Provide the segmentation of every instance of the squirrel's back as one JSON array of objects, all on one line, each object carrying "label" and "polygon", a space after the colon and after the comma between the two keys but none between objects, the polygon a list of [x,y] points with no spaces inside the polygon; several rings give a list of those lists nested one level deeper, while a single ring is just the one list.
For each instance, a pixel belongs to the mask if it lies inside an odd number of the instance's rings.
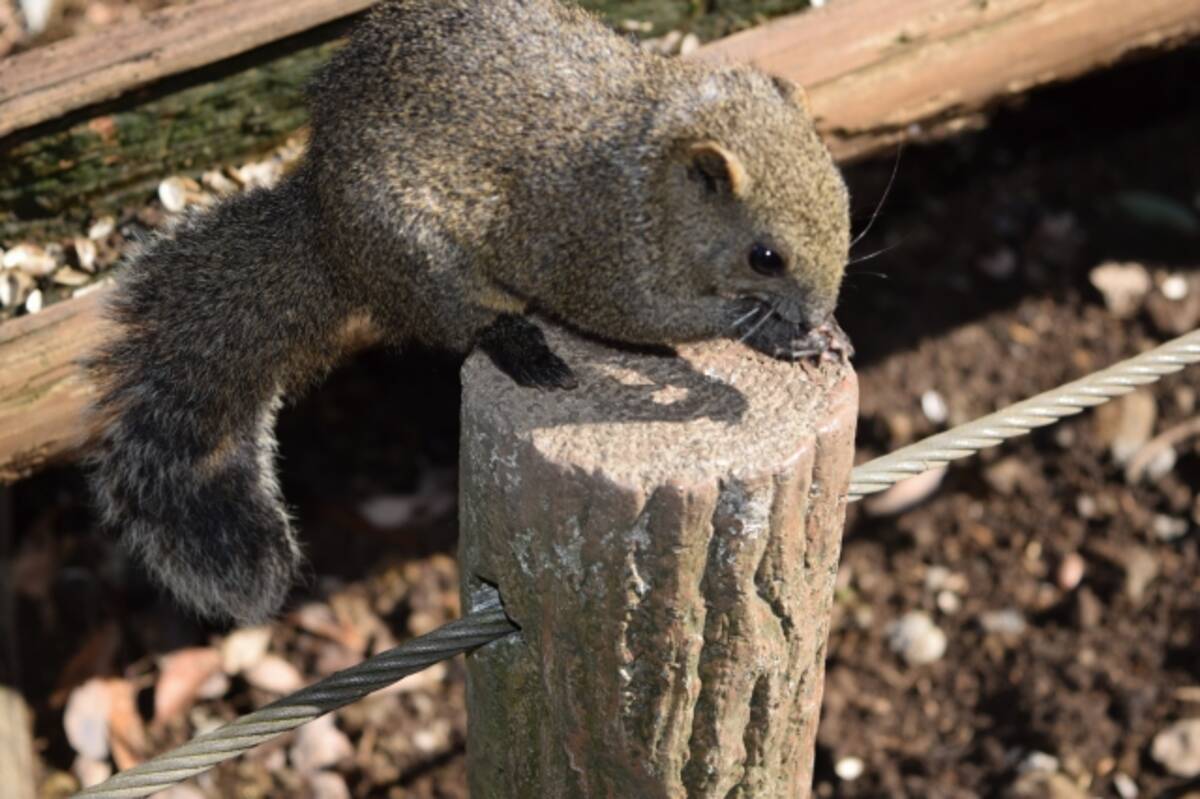
[{"label": "squirrel's back", "polygon": [[693,63],[654,55],[558,0],[382,0],[311,87],[312,133],[303,164],[281,186],[230,199],[154,239],[125,269],[111,314],[121,333],[93,359],[100,437],[93,483],[106,517],[167,587],[205,614],[256,622],[278,607],[303,561],[274,476],[272,419],[281,397],[321,375],[364,330],[396,346],[418,342],[461,353],[480,348],[521,385],[570,388],[573,375],[526,316],[539,313],[617,342],[662,345],[731,335],[774,357],[798,358],[829,349],[825,334],[838,290],[849,242],[846,190],[796,87],[747,67]]}]

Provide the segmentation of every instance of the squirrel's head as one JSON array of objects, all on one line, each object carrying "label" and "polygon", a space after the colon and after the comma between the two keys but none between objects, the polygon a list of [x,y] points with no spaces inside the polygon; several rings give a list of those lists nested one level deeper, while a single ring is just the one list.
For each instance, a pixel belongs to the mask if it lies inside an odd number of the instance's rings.
[{"label": "squirrel's head", "polygon": [[664,227],[658,233],[673,282],[686,288],[681,300],[702,297],[706,314],[725,329],[711,333],[745,339],[748,344],[775,357],[794,358],[812,352],[813,332],[830,324],[849,250],[848,194],[843,179],[816,131],[801,90],[788,82],[743,67],[708,70],[683,98],[675,98],[659,123],[658,140],[670,142],[664,179],[658,182]]}]

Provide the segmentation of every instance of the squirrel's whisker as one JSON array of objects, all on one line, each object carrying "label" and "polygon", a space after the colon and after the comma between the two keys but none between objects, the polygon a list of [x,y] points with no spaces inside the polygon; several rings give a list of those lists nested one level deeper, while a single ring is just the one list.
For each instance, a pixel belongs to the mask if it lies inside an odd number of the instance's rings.
[{"label": "squirrel's whisker", "polygon": [[856,245],[861,242],[870,231],[878,218],[881,211],[889,196],[898,174],[898,171],[903,150],[903,141],[898,147],[897,154],[893,169],[887,185],[867,225],[851,242],[849,246],[851,250]]}]

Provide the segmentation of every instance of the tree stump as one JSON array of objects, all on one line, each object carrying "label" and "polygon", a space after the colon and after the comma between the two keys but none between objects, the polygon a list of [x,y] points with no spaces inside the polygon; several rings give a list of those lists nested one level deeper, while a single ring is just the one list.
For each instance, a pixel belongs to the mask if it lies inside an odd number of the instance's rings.
[{"label": "tree stump", "polygon": [[857,405],[857,379],[847,366],[788,364],[768,359],[732,341],[682,347],[678,356],[617,351],[550,329],[550,343],[574,368],[581,384],[573,391],[543,392],[519,388],[478,355],[464,367],[460,559],[465,607],[472,608],[497,587],[521,632],[468,657],[468,770],[474,799],[545,797],[727,797],[795,799],[809,795],[829,622],[852,459]]}]

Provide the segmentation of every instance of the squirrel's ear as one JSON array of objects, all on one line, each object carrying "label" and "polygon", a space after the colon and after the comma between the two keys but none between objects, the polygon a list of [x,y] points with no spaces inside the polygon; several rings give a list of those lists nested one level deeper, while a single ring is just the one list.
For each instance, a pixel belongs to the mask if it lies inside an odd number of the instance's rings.
[{"label": "squirrel's ear", "polygon": [[687,152],[691,165],[704,179],[711,188],[722,187],[734,196],[743,196],[749,188],[749,176],[740,158],[735,154],[714,141],[702,141],[689,146]]},{"label": "squirrel's ear", "polygon": [[772,81],[782,97],[786,100],[794,103],[801,107],[805,112],[811,114],[811,109],[807,93],[802,87],[788,79],[780,76],[772,76]]}]

